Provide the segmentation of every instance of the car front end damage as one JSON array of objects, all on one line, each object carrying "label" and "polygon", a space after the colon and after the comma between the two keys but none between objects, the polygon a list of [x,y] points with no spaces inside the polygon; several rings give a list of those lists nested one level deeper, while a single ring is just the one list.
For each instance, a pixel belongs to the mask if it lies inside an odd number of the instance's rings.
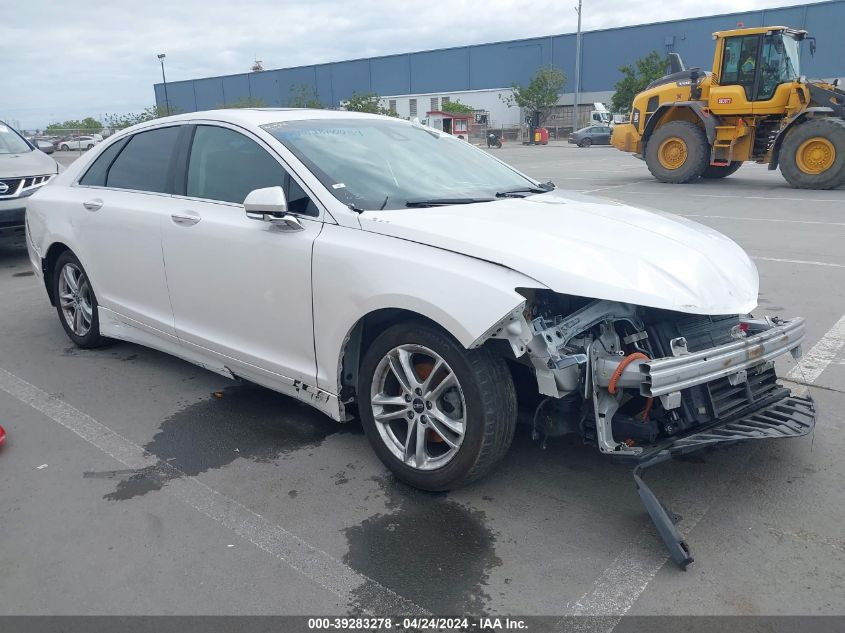
[{"label": "car front end damage", "polygon": [[498,323],[488,334],[488,338],[507,340],[519,365],[530,370],[540,396],[532,421],[536,438],[576,433],[603,453],[633,463],[636,487],[674,561],[684,569],[694,560],[666,511],[642,479],[642,471],[675,455],[750,439],[806,436],[815,426],[815,410],[811,398],[795,396],[778,382],[774,366],[776,359],[788,353],[798,360],[805,335],[804,319],[754,318],[747,315],[701,315],[562,295],[546,290],[522,290],[527,302]]}]

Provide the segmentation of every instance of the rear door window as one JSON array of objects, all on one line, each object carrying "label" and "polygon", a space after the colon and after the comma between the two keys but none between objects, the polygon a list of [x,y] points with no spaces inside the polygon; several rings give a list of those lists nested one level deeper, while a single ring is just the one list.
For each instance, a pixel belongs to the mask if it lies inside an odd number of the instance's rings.
[{"label": "rear door window", "polygon": [[170,193],[173,188],[173,158],[180,132],[180,126],[173,126],[139,133],[132,136],[126,145],[108,169],[106,176],[106,186],[116,188],[159,193]]}]

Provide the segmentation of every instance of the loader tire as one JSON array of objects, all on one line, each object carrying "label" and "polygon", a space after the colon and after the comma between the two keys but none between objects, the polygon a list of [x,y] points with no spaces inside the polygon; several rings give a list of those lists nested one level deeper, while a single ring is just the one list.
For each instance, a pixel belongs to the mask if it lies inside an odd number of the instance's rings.
[{"label": "loader tire", "polygon": [[780,151],[779,161],[781,173],[792,187],[806,189],[830,189],[845,185],[845,120],[831,117],[810,120],[799,124],[787,134]]},{"label": "loader tire", "polygon": [[702,178],[707,179],[717,179],[729,176],[737,171],[742,166],[742,161],[734,161],[729,164],[724,166],[708,165],[702,175]]},{"label": "loader tire", "polygon": [[677,184],[692,182],[702,176],[709,164],[710,154],[710,147],[704,131],[694,124],[686,121],[673,121],[660,126],[649,138],[645,151],[646,163],[653,176],[662,182]]}]

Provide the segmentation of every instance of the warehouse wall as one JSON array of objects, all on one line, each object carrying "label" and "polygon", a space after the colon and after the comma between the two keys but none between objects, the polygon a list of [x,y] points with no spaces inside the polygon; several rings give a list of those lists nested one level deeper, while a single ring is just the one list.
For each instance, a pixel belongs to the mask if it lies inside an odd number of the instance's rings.
[{"label": "warehouse wall", "polygon": [[[575,34],[567,34],[387,56],[168,83],[167,88],[170,105],[181,112],[212,109],[250,97],[260,99],[269,106],[285,106],[289,103],[291,86],[309,86],[326,106],[336,106],[355,92],[374,92],[381,95],[417,94],[503,88],[515,83],[527,83],[540,66],[555,65],[568,77],[564,93],[574,92]],[[821,3],[586,32],[582,35],[582,91],[610,91],[620,77],[618,67],[654,51],[679,51],[688,66],[712,67],[712,32],[736,27],[739,21],[746,26],[781,25],[807,29],[818,39],[818,50],[814,58],[809,57],[808,46],[802,46],[802,71],[809,77],[829,78],[845,75],[845,41],[840,32],[845,20],[845,0],[834,0]],[[156,104],[165,106],[163,84],[154,85]]]}]

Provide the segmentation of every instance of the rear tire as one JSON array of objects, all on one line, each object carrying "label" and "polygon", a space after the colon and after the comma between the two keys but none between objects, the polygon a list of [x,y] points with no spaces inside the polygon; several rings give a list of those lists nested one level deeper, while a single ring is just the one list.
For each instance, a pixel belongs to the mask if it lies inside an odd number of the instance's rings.
[{"label": "rear tire", "polygon": [[792,187],[806,189],[830,189],[845,185],[845,120],[830,117],[810,120],[799,124],[787,134],[780,151],[780,169],[783,176]]},{"label": "rear tire", "polygon": [[645,151],[646,163],[651,174],[660,181],[673,184],[682,184],[694,181],[703,175],[709,164],[710,154],[710,147],[704,131],[695,124],[685,121],[672,121],[658,127],[648,140]]},{"label": "rear tire", "polygon": [[708,165],[701,177],[705,179],[718,179],[727,177],[736,172],[742,166],[742,161],[734,161],[725,166]]},{"label": "rear tire", "polygon": [[97,299],[87,275],[78,258],[70,251],[66,251],[57,258],[52,274],[53,294],[59,319],[68,337],[80,348],[94,348],[102,345],[108,341],[100,335]]},{"label": "rear tire", "polygon": [[589,148],[592,144],[592,139],[588,138],[586,138],[579,142],[579,147],[584,148]]},{"label": "rear tire", "polygon": [[[464,485],[485,475],[504,456],[513,439],[517,414],[515,387],[504,361],[485,348],[466,350],[446,333],[426,323],[407,323],[392,326],[377,337],[364,354],[359,375],[358,406],[363,428],[374,450],[383,463],[401,480],[410,485],[428,491],[444,491]],[[396,366],[412,368],[410,385],[397,380]],[[446,430],[456,427],[462,430],[462,435],[446,433],[454,446],[444,440],[443,413],[448,413]],[[453,385],[435,393],[441,384]],[[415,449],[421,444],[423,448],[421,454]],[[403,376],[408,377],[408,371],[401,371]]]}]

